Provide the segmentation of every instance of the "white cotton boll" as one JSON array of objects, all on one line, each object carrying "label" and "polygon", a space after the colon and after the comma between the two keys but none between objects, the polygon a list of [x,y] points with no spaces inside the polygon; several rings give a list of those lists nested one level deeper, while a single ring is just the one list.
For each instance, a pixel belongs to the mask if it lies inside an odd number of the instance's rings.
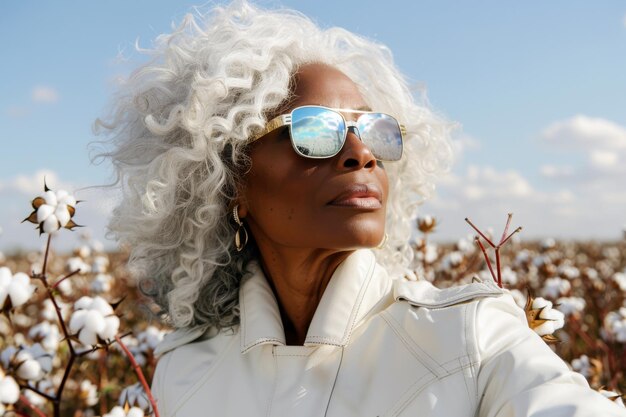
[{"label": "white cotton boll", "polygon": [[148,349],[154,350],[159,343],[164,339],[165,331],[159,329],[154,326],[148,326],[146,330],[140,333],[137,338],[140,343]]},{"label": "white cotton boll", "polygon": [[96,273],[105,273],[107,270],[110,262],[108,258],[105,256],[98,256],[94,258],[94,259],[92,267],[92,271]]},{"label": "white cotton boll", "polygon": [[86,406],[95,406],[98,402],[98,395],[97,388],[91,381],[87,380],[83,380],[80,384],[79,388],[81,395],[85,402]]},{"label": "white cotton boll", "polygon": [[56,194],[51,190],[45,192],[43,196],[42,196],[48,205],[55,206],[59,203],[58,202]]},{"label": "white cotton boll", "polygon": [[538,326],[533,329],[538,335],[542,336],[552,334],[560,327],[555,326],[554,322],[548,321],[547,321],[542,324]]},{"label": "white cotton boll", "polygon": [[67,278],[69,279],[65,279],[59,283],[56,287],[62,294],[67,296],[72,294],[73,288],[71,281],[71,278]]},{"label": "white cotton boll", "polygon": [[568,279],[574,279],[579,277],[580,273],[579,269],[574,266],[567,264],[563,264],[565,265],[561,265],[558,269],[558,273]]},{"label": "white cotton boll", "polygon": [[58,205],[68,205],[74,207],[76,206],[76,202],[75,198],[71,195],[67,194],[67,192],[65,192],[66,194],[62,196],[60,195],[61,191],[65,191],[64,190],[60,190],[57,194]]},{"label": "white cotton boll", "polygon": [[99,334],[102,339],[107,340],[114,338],[117,333],[119,328],[120,322],[119,318],[116,316],[110,316],[105,318],[105,326]]},{"label": "white cotton boll", "polygon": [[111,411],[103,416],[104,417],[127,417],[127,416],[122,407],[118,406],[115,406]]},{"label": "white cotton boll", "polygon": [[69,221],[71,217],[66,205],[62,206],[57,206],[57,207],[54,214],[59,222],[61,227],[64,227]]},{"label": "white cotton boll", "polygon": [[79,341],[83,344],[89,346],[96,345],[98,341],[96,333],[86,328],[84,328],[79,332],[78,337]]},{"label": "white cotton boll", "polygon": [[55,207],[47,204],[43,204],[37,208],[37,222],[40,223],[44,221],[54,213],[55,209]]},{"label": "white cotton boll", "polygon": [[35,290],[35,286],[30,284],[30,277],[22,272],[17,272],[13,277],[11,284],[8,289],[9,296],[14,307],[18,307],[22,305],[28,301],[33,294]]},{"label": "white cotton boll", "polygon": [[93,300],[93,302],[90,308],[99,312],[103,315],[105,316],[114,313],[113,309],[109,303],[101,297],[100,296],[96,296]]},{"label": "white cotton boll", "polygon": [[29,334],[29,338],[40,341],[43,348],[48,352],[56,352],[59,344],[59,339],[60,335],[58,327],[46,321],[44,321],[36,325],[30,329]]},{"label": "white cotton boll", "polygon": [[57,190],[55,194],[56,194],[57,200],[60,204],[61,203],[63,199],[67,197],[69,194],[66,190],[62,189],[58,189],[60,190]]},{"label": "white cotton boll", "polygon": [[31,359],[23,361],[21,365],[17,368],[17,376],[22,379],[29,380],[37,380],[44,376],[40,364],[36,361]]},{"label": "white cotton boll", "polygon": [[113,277],[107,274],[98,273],[95,278],[91,285],[92,291],[99,293],[108,292],[111,290],[113,279]]},{"label": "white cotton boll", "polygon": [[613,330],[615,337],[615,338],[618,342],[622,343],[626,342],[626,321],[622,320],[614,323]]},{"label": "white cotton boll", "polygon": [[587,378],[592,377],[591,367],[589,359],[587,355],[583,355],[576,359],[572,360],[571,366],[573,370],[580,373]]},{"label": "white cotton boll", "polygon": [[571,286],[570,282],[559,277],[553,277],[555,278],[550,278],[545,281],[542,291],[543,296],[555,299],[562,295],[564,295],[571,290]]},{"label": "white cotton boll", "polygon": [[94,310],[90,310],[87,314],[84,325],[84,329],[96,333],[100,333],[106,326],[104,317],[99,312]]},{"label": "white cotton boll", "polygon": [[76,310],[85,309],[89,309],[93,301],[92,297],[86,296],[82,296],[81,298],[74,303],[74,307]]},{"label": "white cotton boll", "polygon": [[88,345],[94,345],[98,343],[98,337],[103,340],[108,340],[116,335],[119,327],[119,318],[115,315],[112,307],[102,298],[97,296],[93,299],[85,296],[78,300],[75,304],[76,311],[73,314],[70,320],[70,329],[74,332],[79,332],[78,337],[81,343]]},{"label": "white cotton boll", "polygon": [[77,310],[72,314],[69,325],[70,329],[71,332],[75,333],[77,332],[84,327],[84,324],[88,313],[87,310]]},{"label": "white cotton boll", "polygon": [[91,250],[89,246],[87,245],[83,245],[74,251],[78,254],[77,255],[84,259],[90,256],[91,254]]},{"label": "white cotton boll", "polygon": [[57,219],[56,216],[52,215],[48,217],[47,217],[45,221],[43,223],[43,229],[44,233],[52,233],[60,229],[60,227]]},{"label": "white cotton boll", "polygon": [[616,272],[612,277],[613,281],[616,282],[622,291],[626,291],[626,274],[621,272]]},{"label": "white cotton boll", "polygon": [[541,336],[552,334],[557,330],[564,326],[564,314],[554,308],[551,302],[540,297],[538,297],[533,300],[532,309],[541,309],[538,319],[548,320],[532,330]]},{"label": "white cotton boll", "polygon": [[14,379],[10,376],[5,376],[1,369],[0,372],[0,404],[13,404],[17,402],[19,398],[20,391],[19,386]]},{"label": "white cotton boll", "polygon": [[585,299],[578,297],[562,297],[557,300],[558,307],[559,305],[559,310],[567,316],[575,313],[579,313],[583,311],[586,305]]},{"label": "white cotton boll", "polygon": [[514,271],[509,267],[505,267],[502,271],[501,276],[502,282],[505,283],[512,285],[516,285],[518,281],[518,278],[516,272]]},{"label": "white cotton boll", "polygon": [[145,414],[144,414],[143,410],[137,407],[133,407],[128,411],[127,416],[128,417],[144,417]]},{"label": "white cotton boll", "polygon": [[90,268],[89,265],[84,262],[82,258],[78,257],[72,257],[67,260],[66,267],[66,268],[69,272],[73,272],[77,270],[78,270],[80,274],[84,274],[90,272]]},{"label": "white cotton boll", "polygon": [[547,238],[542,241],[541,242],[541,248],[544,250],[546,250],[554,248],[556,246],[556,242],[555,239],[551,238]]}]

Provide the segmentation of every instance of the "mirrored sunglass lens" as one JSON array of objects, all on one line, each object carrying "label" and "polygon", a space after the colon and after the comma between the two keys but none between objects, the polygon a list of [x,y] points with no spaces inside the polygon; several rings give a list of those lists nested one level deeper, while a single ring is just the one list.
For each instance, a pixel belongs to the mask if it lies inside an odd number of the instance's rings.
[{"label": "mirrored sunglass lens", "polygon": [[388,115],[380,113],[366,113],[359,117],[357,125],[362,141],[368,146],[374,156],[378,159],[386,161],[397,161],[401,159],[403,147],[400,127],[396,119]]},{"label": "mirrored sunglass lens", "polygon": [[313,107],[303,107],[292,110],[291,133],[291,137],[293,144],[302,155],[312,157],[327,157],[332,156],[339,152],[343,144],[345,136],[345,124],[342,118],[338,113],[321,108]]}]

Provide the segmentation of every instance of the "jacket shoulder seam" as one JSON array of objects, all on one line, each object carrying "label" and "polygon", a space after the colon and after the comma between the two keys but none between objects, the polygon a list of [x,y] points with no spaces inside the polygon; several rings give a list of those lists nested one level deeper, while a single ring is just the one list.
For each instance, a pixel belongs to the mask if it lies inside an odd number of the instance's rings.
[{"label": "jacket shoulder seam", "polygon": [[444,374],[448,373],[444,367],[414,342],[402,327],[387,311],[382,311],[381,316],[383,319],[389,326],[393,332],[401,341],[416,360],[426,367],[433,375],[439,378]]}]

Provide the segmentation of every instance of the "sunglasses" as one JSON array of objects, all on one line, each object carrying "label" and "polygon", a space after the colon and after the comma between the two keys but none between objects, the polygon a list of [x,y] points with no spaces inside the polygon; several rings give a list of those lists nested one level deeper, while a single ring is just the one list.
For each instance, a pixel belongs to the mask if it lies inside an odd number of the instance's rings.
[{"label": "sunglasses", "polygon": [[[295,107],[289,114],[278,116],[269,121],[264,130],[252,137],[250,141],[254,141],[288,124],[292,146],[296,153],[307,158],[321,159],[333,157],[340,152],[346,140],[350,128],[370,150],[376,159],[384,161],[397,161],[401,159],[403,150],[403,137],[406,132],[404,126],[399,124],[395,118],[385,113],[345,109],[336,109],[313,105]],[[341,113],[348,113],[359,114],[357,121],[347,121]]]}]

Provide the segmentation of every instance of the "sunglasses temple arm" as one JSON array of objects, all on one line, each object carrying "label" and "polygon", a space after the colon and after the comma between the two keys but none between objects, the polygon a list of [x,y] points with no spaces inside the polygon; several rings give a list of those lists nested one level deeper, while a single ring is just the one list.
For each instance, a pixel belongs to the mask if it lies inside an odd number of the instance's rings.
[{"label": "sunglasses temple arm", "polygon": [[255,141],[268,134],[284,126],[291,124],[291,114],[284,114],[274,118],[268,122],[263,130],[253,136],[250,140],[250,142]]}]

